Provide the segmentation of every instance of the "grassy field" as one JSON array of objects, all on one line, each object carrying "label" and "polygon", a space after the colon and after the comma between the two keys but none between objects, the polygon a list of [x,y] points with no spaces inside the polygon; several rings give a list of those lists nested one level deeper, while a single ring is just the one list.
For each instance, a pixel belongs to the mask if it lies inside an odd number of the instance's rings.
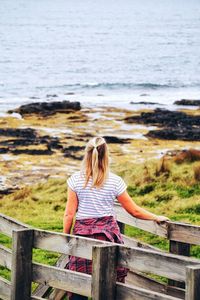
[{"label": "grassy field", "polygon": [[[193,224],[200,225],[200,183],[197,174],[199,166],[198,162],[178,164],[173,163],[169,163],[163,167],[156,161],[151,161],[145,165],[129,164],[128,169],[126,164],[115,165],[114,171],[123,177],[128,185],[128,191],[136,203],[154,213],[167,216],[172,220],[185,222]],[[10,195],[4,196],[0,201],[0,212],[1,212],[23,222],[38,228],[46,229],[56,231],[62,231],[62,223],[63,215],[67,199],[67,194],[66,179],[50,179],[45,183],[39,183],[33,186],[28,186]],[[142,241],[166,250],[168,249],[168,242],[164,239],[126,225],[126,234],[134,237]],[[34,250],[34,259],[39,262],[46,263],[53,265],[58,258],[58,254],[38,250]],[[11,248],[11,240],[4,235],[0,235],[0,243]],[[191,255],[200,258],[200,247],[192,246]],[[0,275],[6,278],[10,279],[10,272],[6,269],[0,267]]]}]

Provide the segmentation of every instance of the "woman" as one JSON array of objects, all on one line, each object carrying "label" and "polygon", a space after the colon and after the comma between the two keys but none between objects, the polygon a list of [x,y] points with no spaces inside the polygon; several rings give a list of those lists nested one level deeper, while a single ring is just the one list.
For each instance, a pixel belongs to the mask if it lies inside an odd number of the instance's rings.
[{"label": "woman", "polygon": [[[166,217],[153,214],[138,206],[131,198],[126,190],[127,187],[122,178],[109,171],[109,165],[108,148],[105,140],[101,137],[95,137],[88,142],[86,149],[81,171],[75,173],[67,180],[68,186],[68,199],[65,210],[63,223],[64,229],[64,233],[70,233],[73,220],[76,214],[76,220],[72,234],[103,240],[114,242],[121,244],[123,241],[115,218],[114,207],[114,200],[117,199],[129,214],[137,218],[155,221],[159,223],[168,220]],[[88,260],[71,256],[67,268],[76,271],[91,274],[92,262]],[[127,269],[117,267],[117,280],[123,283],[127,273]],[[87,299],[86,297],[73,294],[69,298],[75,300]]]}]

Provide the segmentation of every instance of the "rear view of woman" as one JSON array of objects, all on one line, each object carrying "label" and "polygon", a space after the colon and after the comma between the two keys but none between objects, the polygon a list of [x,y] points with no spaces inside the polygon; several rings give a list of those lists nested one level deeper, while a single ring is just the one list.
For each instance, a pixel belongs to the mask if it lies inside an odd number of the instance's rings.
[{"label": "rear view of woman", "polygon": [[[68,186],[68,200],[66,206],[63,223],[64,233],[70,233],[74,217],[76,217],[75,224],[73,230],[73,234],[122,244],[123,242],[116,220],[114,210],[114,200],[117,199],[129,214],[137,218],[160,222],[168,220],[166,217],[153,214],[138,206],[130,197],[126,190],[127,187],[122,178],[109,171],[109,162],[108,147],[105,140],[101,137],[96,137],[91,139],[86,146],[85,154],[81,170],[75,173],[67,180]],[[92,270],[92,261],[71,256],[67,268],[76,271],[91,274]],[[126,268],[121,268],[117,267],[117,280],[124,283],[127,272]],[[88,298],[83,296],[72,294],[69,300],[83,300]]]}]

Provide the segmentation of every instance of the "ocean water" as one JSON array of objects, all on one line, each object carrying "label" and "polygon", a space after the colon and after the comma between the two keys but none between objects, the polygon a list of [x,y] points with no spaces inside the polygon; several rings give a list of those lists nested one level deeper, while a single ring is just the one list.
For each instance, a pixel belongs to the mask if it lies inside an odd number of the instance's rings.
[{"label": "ocean water", "polygon": [[[71,0],[0,0],[0,113],[24,103],[36,101],[68,100],[80,100],[85,106],[106,105],[112,105],[128,107],[130,101],[143,102],[151,101],[170,106],[174,100],[185,98],[200,99],[200,0]],[[58,95],[53,97],[47,95]]]}]

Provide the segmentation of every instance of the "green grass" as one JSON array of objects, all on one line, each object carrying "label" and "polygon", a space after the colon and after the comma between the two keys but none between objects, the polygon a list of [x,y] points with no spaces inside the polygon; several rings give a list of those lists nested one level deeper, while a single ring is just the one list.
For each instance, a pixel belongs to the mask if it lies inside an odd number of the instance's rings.
[{"label": "green grass", "polygon": [[[128,185],[128,192],[137,204],[156,214],[168,216],[172,220],[185,222],[200,225],[200,183],[194,179],[194,171],[195,163],[179,165],[173,164],[168,172],[160,174],[160,176],[156,176],[156,168],[157,162],[151,161],[147,166],[130,164],[127,169],[127,165],[120,164],[120,166],[116,166],[117,173],[123,176]],[[67,199],[66,179],[50,179],[45,183],[39,183],[33,186],[29,186],[4,197],[0,201],[0,212],[35,227],[55,231],[62,231],[62,223],[63,215]],[[125,233],[139,240],[157,247],[164,250],[168,251],[169,245],[168,241],[163,238],[154,235],[126,225]],[[34,250],[33,255],[35,261],[54,265],[59,255],[55,253],[39,250]],[[0,234],[0,243],[7,247],[11,247],[11,240],[4,235]],[[191,251],[192,256],[200,258],[200,246],[192,246]],[[10,271],[4,268],[0,268],[0,276],[10,279]]]}]

